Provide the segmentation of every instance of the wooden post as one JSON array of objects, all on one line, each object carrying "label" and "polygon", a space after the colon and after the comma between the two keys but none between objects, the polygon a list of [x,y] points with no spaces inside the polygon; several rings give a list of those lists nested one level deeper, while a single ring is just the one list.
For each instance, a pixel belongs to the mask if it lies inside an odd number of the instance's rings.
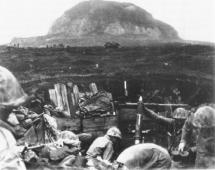
[{"label": "wooden post", "polygon": [[89,87],[91,92],[92,92],[94,96],[96,93],[97,95],[98,91],[97,87],[95,83],[90,83]]},{"label": "wooden post", "polygon": [[71,91],[68,95],[69,95],[71,99],[70,108],[71,114],[74,118],[75,117],[76,109],[77,109],[74,95]]},{"label": "wooden post", "polygon": [[64,116],[69,117],[70,117],[70,111],[67,95],[67,90],[65,85],[63,84],[58,84],[60,83],[54,85],[56,94],[57,102],[57,106],[60,111],[63,111],[64,115]]},{"label": "wooden post", "polygon": [[127,81],[124,81],[124,94],[127,98],[128,94],[127,85]]},{"label": "wooden post", "polygon": [[58,106],[56,93],[55,90],[56,89],[49,89],[49,95],[51,102],[56,106],[54,107]]},{"label": "wooden post", "polygon": [[75,105],[76,110],[77,109],[79,101],[79,89],[77,85],[75,85],[73,86],[73,90]]},{"label": "wooden post", "polygon": [[68,100],[67,94],[67,90],[65,85],[64,84],[60,84],[61,93],[62,99],[63,109],[65,112],[65,116],[69,117],[70,115],[71,117],[70,110]]},{"label": "wooden post", "polygon": [[76,104],[74,93],[71,93],[72,105],[75,106]]},{"label": "wooden post", "polygon": [[60,110],[64,111],[63,110],[63,104],[61,95],[60,90],[60,84],[55,84],[54,86],[56,94],[57,102],[57,106],[59,109]]},{"label": "wooden post", "polygon": [[76,110],[75,109],[75,105],[73,91],[73,83],[72,82],[68,82],[67,85],[67,95],[68,101],[70,112],[71,117],[74,117],[75,115]]}]

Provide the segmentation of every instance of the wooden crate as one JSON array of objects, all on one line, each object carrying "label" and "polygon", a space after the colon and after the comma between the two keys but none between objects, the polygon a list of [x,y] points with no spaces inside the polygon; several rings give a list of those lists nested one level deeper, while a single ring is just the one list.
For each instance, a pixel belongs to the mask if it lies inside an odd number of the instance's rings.
[{"label": "wooden crate", "polygon": [[78,118],[73,119],[69,118],[56,118],[58,127],[58,129],[63,130],[70,130],[76,132],[80,132],[81,128],[80,130],[81,126],[81,120]]},{"label": "wooden crate", "polygon": [[82,126],[83,124],[83,132],[88,133],[90,133],[96,136],[100,136],[105,134],[108,129],[113,126],[118,126],[117,116],[108,116],[104,117],[95,117],[87,118],[83,119]]}]

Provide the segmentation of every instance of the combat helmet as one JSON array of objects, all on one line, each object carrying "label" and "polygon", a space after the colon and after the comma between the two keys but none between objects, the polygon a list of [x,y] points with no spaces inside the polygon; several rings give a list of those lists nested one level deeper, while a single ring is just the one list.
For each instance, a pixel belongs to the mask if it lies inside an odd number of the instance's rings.
[{"label": "combat helmet", "polygon": [[15,77],[9,70],[1,66],[0,67],[0,105],[7,106],[15,107],[20,105],[24,103],[28,98],[27,94],[24,91]]},{"label": "combat helmet", "polygon": [[116,137],[120,139],[122,138],[121,131],[116,127],[112,127],[107,131],[106,135]]},{"label": "combat helmet", "polygon": [[186,119],[189,113],[189,111],[183,108],[179,107],[180,108],[176,108],[172,114],[172,118],[177,119]]},{"label": "combat helmet", "polygon": [[203,106],[199,108],[198,108],[196,112],[194,114],[193,121],[193,125],[196,127],[202,128],[206,127],[206,128],[210,127],[214,127],[215,125],[215,109],[211,108],[213,107],[207,106]]}]

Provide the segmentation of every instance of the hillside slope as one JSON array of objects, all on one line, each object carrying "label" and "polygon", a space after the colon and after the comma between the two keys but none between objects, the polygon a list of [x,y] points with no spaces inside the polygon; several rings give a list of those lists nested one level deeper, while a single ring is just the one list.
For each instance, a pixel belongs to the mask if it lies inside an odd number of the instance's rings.
[{"label": "hillside slope", "polygon": [[97,35],[101,34],[120,35],[126,34],[143,35],[152,40],[163,39],[178,39],[177,32],[170,26],[159,21],[154,19],[151,14],[150,14],[143,9],[133,4],[129,3],[122,3],[106,1],[87,1],[81,3],[69,10],[64,13],[64,15],[57,19],[50,29],[48,34],[63,34],[71,36]]},{"label": "hillside slope", "polygon": [[102,46],[105,42],[110,41],[115,41],[119,42],[122,46],[139,45],[143,45],[149,42],[153,41],[158,42],[179,41],[180,39],[175,29],[169,25],[158,20],[154,19],[152,15],[143,9],[131,3],[122,3],[110,1],[96,0],[82,2],[72,8],[68,10],[60,17],[56,20],[50,28],[47,35],[43,36],[26,38],[14,38],[10,44],[19,44],[22,46],[43,46],[57,44],[61,44],[73,46]]}]

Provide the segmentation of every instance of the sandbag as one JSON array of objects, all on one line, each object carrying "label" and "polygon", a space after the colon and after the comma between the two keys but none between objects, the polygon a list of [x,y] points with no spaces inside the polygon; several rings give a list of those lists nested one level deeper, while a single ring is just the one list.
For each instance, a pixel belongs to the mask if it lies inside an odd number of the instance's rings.
[{"label": "sandbag", "polygon": [[60,148],[58,147],[53,147],[49,150],[49,154],[50,160],[54,161],[58,161],[63,159],[70,155],[77,155],[77,154],[79,150],[79,149],[75,147],[69,148],[68,146],[64,146]]}]

